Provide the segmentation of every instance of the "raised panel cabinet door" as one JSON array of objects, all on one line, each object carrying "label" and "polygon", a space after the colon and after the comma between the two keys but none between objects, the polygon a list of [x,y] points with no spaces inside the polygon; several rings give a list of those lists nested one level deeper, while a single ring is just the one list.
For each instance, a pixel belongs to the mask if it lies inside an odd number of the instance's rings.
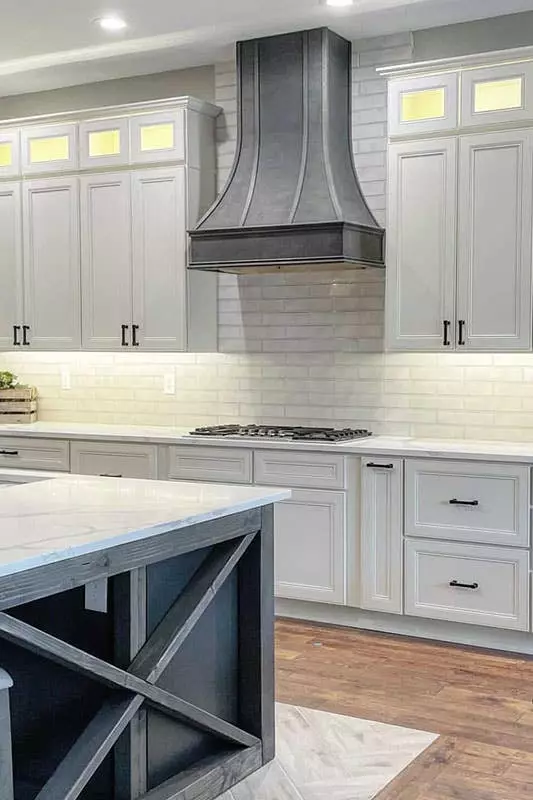
[{"label": "raised panel cabinet door", "polygon": [[276,504],[274,513],[275,547],[275,574],[276,596],[286,598],[337,604],[344,604],[346,599],[346,566],[345,495],[339,492],[295,489],[290,500]]},{"label": "raised panel cabinet door", "polygon": [[23,350],[26,342],[32,349],[51,350],[79,349],[81,341],[79,203],[79,186],[77,177],[60,177],[29,181],[23,184],[24,200],[23,228],[24,232],[24,312]]},{"label": "raised panel cabinet door", "polygon": [[130,118],[130,156],[132,164],[185,161],[185,109],[180,109],[137,115]]},{"label": "raised panel cabinet door", "polygon": [[130,174],[122,173],[85,176],[81,178],[81,191],[82,317],[83,348],[97,350],[132,350],[132,321],[131,204]]},{"label": "raised panel cabinet door", "polygon": [[454,345],[457,190],[457,145],[454,139],[435,140],[391,145],[389,149],[389,186],[387,239],[386,314],[387,348],[397,350],[452,350]]},{"label": "raised panel cabinet door", "polygon": [[457,293],[457,350],[529,350],[531,346],[532,324],[531,280],[532,268],[532,190],[533,182],[532,153],[533,133],[519,130],[462,137],[460,141],[458,274]]},{"label": "raised panel cabinet door", "polygon": [[34,126],[21,129],[21,153],[22,173],[29,175],[77,170],[79,164],[78,141],[78,123],[73,123],[41,126]]},{"label": "raised panel cabinet door", "polygon": [[413,135],[456,129],[458,122],[458,73],[444,72],[436,75],[390,79],[388,89],[388,120],[389,136],[394,137],[402,136],[409,137]]},{"label": "raised panel cabinet door", "polygon": [[177,351],[186,349],[186,294],[187,290],[186,213],[186,198],[185,167],[155,169],[137,172],[132,175],[133,207],[133,322],[135,326],[134,345],[144,349]]},{"label": "raised panel cabinet door", "polygon": [[22,279],[22,220],[21,187],[20,182],[0,184],[0,350],[8,350],[16,347],[16,342],[21,342],[20,329],[15,330],[14,326],[22,325],[22,305],[21,301]]},{"label": "raised panel cabinet door", "polygon": [[364,458],[362,463],[361,532],[361,560],[360,571],[361,593],[361,608],[399,614],[403,613],[403,551],[402,528],[402,461],[398,459]]},{"label": "raised panel cabinet door", "polygon": [[19,176],[21,171],[20,160],[20,131],[17,129],[4,129],[0,131],[0,178],[9,178]]}]

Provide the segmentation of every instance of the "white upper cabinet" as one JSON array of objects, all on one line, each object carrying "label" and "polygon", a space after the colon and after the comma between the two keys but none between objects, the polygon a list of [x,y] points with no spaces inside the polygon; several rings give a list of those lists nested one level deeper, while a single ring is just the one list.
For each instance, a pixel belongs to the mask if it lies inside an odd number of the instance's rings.
[{"label": "white upper cabinet", "polygon": [[423,350],[449,350],[454,342],[457,187],[457,142],[451,138],[391,145],[389,149],[389,188],[387,236],[387,346],[392,349]]},{"label": "white upper cabinet", "polygon": [[104,167],[110,167],[129,164],[129,123],[126,117],[119,118],[80,122],[79,136],[80,140],[80,168],[89,169]]},{"label": "white upper cabinet", "polygon": [[478,350],[527,350],[531,349],[532,315],[531,288],[532,258],[532,194],[533,178],[532,159],[533,133],[528,131],[513,131],[462,137],[460,143],[460,163],[457,319],[457,346]]},{"label": "white upper cabinet", "polygon": [[8,350],[22,341],[20,328],[15,331],[15,326],[20,326],[22,313],[21,302],[22,278],[22,222],[21,189],[20,183],[0,183],[0,350]]},{"label": "white upper cabinet", "polygon": [[132,164],[177,161],[185,161],[185,114],[184,110],[171,110],[164,112],[150,113],[130,117],[130,132],[131,160]]},{"label": "white upper cabinet", "polygon": [[16,129],[5,129],[0,131],[0,178],[11,178],[20,175],[21,166],[20,163],[20,131]]},{"label": "white upper cabinet", "polygon": [[24,198],[24,296],[23,343],[34,349],[57,350],[76,349],[80,347],[80,264],[79,233],[79,194],[78,177],[64,177],[30,181],[23,184]]},{"label": "white upper cabinet", "polygon": [[390,137],[401,136],[407,137],[431,132],[456,129],[458,122],[458,74],[450,72],[428,76],[392,79],[389,84],[389,112],[388,117],[389,133]]},{"label": "white upper cabinet", "polygon": [[132,344],[131,333],[132,316],[131,255],[131,200],[130,175],[126,172],[81,177],[81,235],[83,314],[83,343],[85,348],[99,350],[130,348]]},{"label": "white upper cabinet", "polygon": [[186,266],[187,262],[186,223],[186,176],[184,167],[171,167],[139,171],[132,174],[133,227],[133,305],[134,345],[157,351],[186,349],[186,297],[187,285]]},{"label": "white upper cabinet", "polygon": [[467,70],[462,73],[461,119],[462,126],[481,125],[489,125],[520,121],[533,119],[533,62],[521,62],[519,63]]},{"label": "white upper cabinet", "polygon": [[78,140],[78,123],[73,123],[23,128],[21,133],[22,169],[23,174],[38,174],[77,170],[79,165]]}]

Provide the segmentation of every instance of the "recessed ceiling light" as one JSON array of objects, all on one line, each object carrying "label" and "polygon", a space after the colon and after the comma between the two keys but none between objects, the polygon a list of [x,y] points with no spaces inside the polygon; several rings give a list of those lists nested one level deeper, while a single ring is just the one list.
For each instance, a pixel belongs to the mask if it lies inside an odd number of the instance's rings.
[{"label": "recessed ceiling light", "polygon": [[338,7],[344,7],[348,6],[353,5],[354,0],[326,0],[326,4],[329,6]]},{"label": "recessed ceiling light", "polygon": [[114,15],[110,15],[99,18],[95,21],[104,31],[114,32],[123,30],[128,26],[124,19]]}]

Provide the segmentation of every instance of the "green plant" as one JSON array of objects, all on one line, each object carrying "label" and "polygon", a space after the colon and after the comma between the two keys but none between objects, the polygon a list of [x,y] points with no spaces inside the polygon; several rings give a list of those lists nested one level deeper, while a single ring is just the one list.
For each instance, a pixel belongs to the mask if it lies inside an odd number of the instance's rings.
[{"label": "green plant", "polygon": [[16,387],[19,383],[17,376],[10,372],[6,371],[0,371],[0,389],[8,389]]}]

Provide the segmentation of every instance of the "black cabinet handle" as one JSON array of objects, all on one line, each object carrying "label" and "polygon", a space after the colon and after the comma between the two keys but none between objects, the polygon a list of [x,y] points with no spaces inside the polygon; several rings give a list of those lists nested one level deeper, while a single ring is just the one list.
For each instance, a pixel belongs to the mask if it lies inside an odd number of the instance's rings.
[{"label": "black cabinet handle", "polygon": [[107,474],[103,473],[105,474],[100,474],[100,477],[118,478],[122,478],[124,476],[120,474]]},{"label": "black cabinet handle", "polygon": [[17,456],[19,455],[19,451],[13,450],[0,450],[0,455],[11,456]]},{"label": "black cabinet handle", "polygon": [[455,580],[453,580],[449,582],[450,587],[457,588],[463,588],[468,589],[475,590],[479,588],[479,584],[477,582],[470,584],[462,583]]},{"label": "black cabinet handle", "polygon": [[13,328],[13,345],[16,346],[20,346],[21,344],[19,340],[18,339],[18,332],[19,332],[21,328],[22,327],[18,325],[14,325]]},{"label": "black cabinet handle", "polygon": [[132,346],[135,347],[139,347],[139,343],[137,339],[137,332],[139,329],[139,325],[132,325]]},{"label": "black cabinet handle", "polygon": [[23,346],[29,346],[30,344],[29,339],[28,341],[27,334],[28,334],[30,330],[30,326],[26,325],[22,325],[23,335],[23,343],[22,341]]},{"label": "black cabinet handle", "polygon": [[464,330],[465,330],[466,322],[465,320],[459,320],[458,324],[459,330],[458,345],[463,346],[465,345]]},{"label": "black cabinet handle", "polygon": [[127,347],[128,343],[126,339],[127,332],[129,328],[129,325],[123,325],[125,324],[121,325],[121,344],[123,347]]},{"label": "black cabinet handle", "polygon": [[390,470],[394,469],[394,464],[379,464],[371,462],[367,463],[367,468],[386,469],[390,469]]},{"label": "black cabinet handle", "polygon": [[444,320],[443,323],[444,330],[443,343],[444,346],[451,346],[451,342],[449,336],[449,334],[451,326],[451,321],[449,320]]},{"label": "black cabinet handle", "polygon": [[457,499],[452,499],[448,501],[450,505],[466,506],[470,506],[474,507],[479,506],[479,502],[478,500],[468,501],[461,501]]}]

